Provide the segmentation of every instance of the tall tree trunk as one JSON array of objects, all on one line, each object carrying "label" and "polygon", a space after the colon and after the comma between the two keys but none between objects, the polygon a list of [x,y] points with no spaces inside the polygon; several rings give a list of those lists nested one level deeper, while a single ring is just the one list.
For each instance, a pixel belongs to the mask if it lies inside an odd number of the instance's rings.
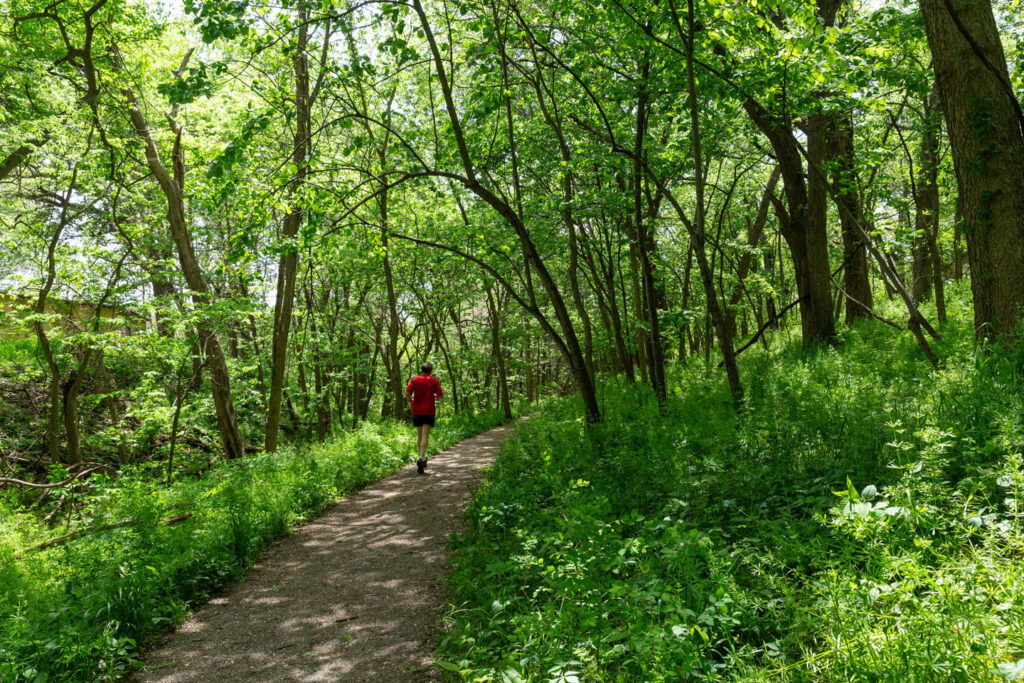
[{"label": "tall tree trunk", "polygon": [[633,156],[633,231],[636,252],[639,258],[642,289],[642,301],[650,334],[647,345],[650,380],[660,411],[664,411],[667,399],[667,392],[664,369],[664,351],[661,337],[655,281],[649,249],[648,229],[654,230],[652,226],[645,225],[644,218],[642,189],[646,149],[644,143],[647,131],[649,96],[647,80],[650,72],[649,62],[645,54],[642,64],[637,106],[636,126]]},{"label": "tall tree trunk", "polygon": [[1006,60],[989,0],[920,0],[937,86],[946,120],[963,213],[972,285],[976,334],[991,341],[1011,341],[1021,337],[1021,317],[1024,312],[1024,116],[1009,79]]},{"label": "tall tree trunk", "polygon": [[278,447],[282,395],[286,378],[288,351],[288,341],[293,313],[298,262],[298,245],[296,241],[303,219],[303,209],[299,195],[308,174],[309,157],[311,149],[309,79],[307,48],[309,25],[307,21],[308,11],[305,5],[301,5],[298,14],[297,41],[291,58],[295,82],[295,104],[296,124],[291,155],[296,171],[291,183],[291,207],[283,222],[282,236],[285,246],[279,259],[271,355],[271,383],[267,409],[264,445],[266,452],[275,452]]},{"label": "tall tree trunk", "polygon": [[387,327],[388,333],[386,346],[389,395],[385,403],[384,416],[399,419],[404,415],[403,387],[398,349],[399,323],[397,309],[397,301],[390,258],[388,236],[387,190],[383,187],[378,195],[382,224],[381,235],[383,254],[383,261],[387,298]]},{"label": "tall tree trunk", "polygon": [[[829,177],[809,169],[807,180],[807,193],[806,230],[804,237],[807,251],[808,267],[809,297],[817,300],[812,304],[816,310],[815,315],[820,316],[822,305],[822,292],[829,302],[828,320],[835,320],[831,304],[831,295],[833,288],[830,280],[823,281],[814,279],[816,274],[819,279],[822,273],[827,276],[830,270],[828,258],[827,226]],[[830,160],[829,135],[834,116],[815,109],[806,119],[807,153],[810,160],[809,165],[815,165],[819,168],[825,168]],[[825,269],[811,267],[815,263],[824,263]],[[828,337],[818,340],[829,342]]]},{"label": "tall tree trunk", "polygon": [[[717,292],[705,249],[706,230],[705,185],[695,71],[694,56],[694,45],[696,30],[696,22],[694,10],[694,0],[687,0],[687,35],[685,39],[687,78],[691,132],[691,142],[695,167],[696,193],[696,204],[693,224],[690,233],[692,243],[706,297],[708,313],[717,334],[733,402],[737,406],[743,402],[743,390],[737,365],[730,321],[720,305]],[[682,218],[682,206],[662,187],[670,202]],[[710,348],[710,335],[707,343]]]},{"label": "tall tree trunk", "polygon": [[[562,194],[561,215],[569,240],[569,260],[568,275],[571,294],[577,313],[580,317],[584,340],[584,353],[589,370],[593,375],[594,367],[592,324],[589,313],[585,304],[579,282],[579,264],[580,244],[574,212],[574,178],[570,148],[565,138],[560,119],[557,114],[556,103],[553,99],[549,107],[541,82],[542,75],[538,74],[533,82],[541,112],[556,138],[563,167],[560,176]],[[509,85],[504,32],[499,32],[503,69],[503,87],[507,89]],[[496,25],[498,22],[497,5],[492,5],[493,15]],[[506,110],[511,124],[511,104],[508,100]]]},{"label": "tall tree trunk", "polygon": [[645,325],[641,324],[645,317],[644,290],[642,284],[641,268],[639,264],[636,228],[636,222],[629,222],[626,232],[629,236],[629,278],[632,290],[633,318],[635,322],[633,330],[634,337],[633,344],[635,348],[635,362],[642,382],[650,382],[648,359],[648,342]]},{"label": "tall tree trunk", "polygon": [[[775,152],[782,173],[788,210],[788,219],[783,235],[790,248],[800,305],[803,346],[807,348],[822,343],[835,343],[836,336],[831,297],[831,286],[826,218],[828,179],[820,170],[827,154],[829,126],[822,112],[813,112],[807,116],[807,138],[810,173],[805,177],[800,146],[793,129],[782,115],[767,109],[748,95],[742,104],[759,130],[767,137]],[[826,28],[833,26],[843,0],[818,0],[818,14]]]},{"label": "tall tree trunk", "polygon": [[869,310],[874,308],[867,251],[856,226],[863,222],[863,211],[856,166],[852,116],[845,113],[831,120],[831,154],[834,170],[832,179],[840,221],[844,257],[843,284],[846,295],[863,305],[847,305],[845,321],[850,326],[857,318],[869,316]]},{"label": "tall tree trunk", "polygon": [[941,132],[941,116],[937,91],[934,86],[924,102],[924,127],[921,146],[920,174],[917,184],[917,227],[925,242],[928,268],[932,281],[929,286],[934,292],[937,318],[940,323],[946,322],[947,316],[946,312],[942,258],[938,241],[940,226],[940,207],[938,177],[939,165],[939,140]]},{"label": "tall tree trunk", "polygon": [[[184,156],[181,145],[182,132],[172,115],[172,126],[175,130],[175,140],[172,156],[174,160],[175,177],[171,177],[161,161],[159,151],[152,137],[149,126],[142,113],[134,91],[124,88],[123,93],[130,106],[130,116],[136,133],[145,145],[147,163],[167,200],[167,220],[176,246],[183,275],[192,293],[193,302],[198,310],[205,311],[209,304],[209,290],[193,248],[185,216],[183,193]],[[227,363],[216,332],[208,318],[203,317],[197,325],[201,346],[209,359],[212,390],[220,438],[227,459],[241,458],[245,452],[234,409]]]},{"label": "tall tree trunk", "polygon": [[[756,125],[769,140],[776,154],[783,177],[788,219],[780,228],[791,254],[801,317],[802,337],[805,348],[822,342],[831,343],[835,337],[834,320],[832,316],[830,271],[827,256],[827,233],[823,234],[825,225],[814,223],[808,212],[809,200],[802,159],[793,131],[779,117],[749,98],[743,104]],[[815,129],[813,137],[820,138],[819,132]]]},{"label": "tall tree trunk", "polygon": [[500,332],[501,322],[500,313],[491,290],[487,289],[487,302],[490,319],[492,354],[497,366],[499,392],[501,407],[506,418],[512,420],[512,415],[505,361],[500,339]]},{"label": "tall tree trunk", "polygon": [[[38,319],[33,322],[33,327],[50,375],[48,394],[49,401],[45,434],[48,454],[52,463],[60,463],[60,386],[61,372],[58,366],[42,321]],[[48,297],[56,278],[56,249],[64,230],[70,221],[70,200],[75,188],[78,171],[75,167],[67,190],[61,197],[62,201],[60,217],[47,245],[47,263],[46,278],[39,290],[34,309],[36,316],[42,316],[46,311]]]}]

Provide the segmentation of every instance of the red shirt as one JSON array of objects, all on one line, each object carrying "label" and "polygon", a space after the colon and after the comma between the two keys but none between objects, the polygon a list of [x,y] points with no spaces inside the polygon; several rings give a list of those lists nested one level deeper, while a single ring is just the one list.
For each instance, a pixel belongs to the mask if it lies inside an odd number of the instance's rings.
[{"label": "red shirt", "polygon": [[435,415],[435,397],[442,397],[443,393],[439,381],[431,375],[420,375],[411,379],[406,389],[406,393],[412,393],[412,415]]}]

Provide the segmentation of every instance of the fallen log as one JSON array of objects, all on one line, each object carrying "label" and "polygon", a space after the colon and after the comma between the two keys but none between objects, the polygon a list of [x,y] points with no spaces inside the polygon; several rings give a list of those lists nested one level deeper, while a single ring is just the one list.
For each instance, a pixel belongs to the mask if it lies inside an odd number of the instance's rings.
[{"label": "fallen log", "polygon": [[[97,527],[87,527],[43,542],[29,547],[23,550],[19,555],[23,555],[67,543],[81,537],[119,528],[129,527],[140,522],[136,519],[132,518],[127,520],[101,525]],[[168,526],[185,521],[193,517],[193,513],[187,513],[162,520],[158,522],[159,525]]]},{"label": "fallen log", "polygon": [[50,489],[65,486],[91,473],[104,469],[109,469],[104,465],[100,465],[80,472],[65,480],[60,482],[46,484],[42,484],[11,478],[0,477],[0,485],[15,485],[29,488],[42,489]]}]

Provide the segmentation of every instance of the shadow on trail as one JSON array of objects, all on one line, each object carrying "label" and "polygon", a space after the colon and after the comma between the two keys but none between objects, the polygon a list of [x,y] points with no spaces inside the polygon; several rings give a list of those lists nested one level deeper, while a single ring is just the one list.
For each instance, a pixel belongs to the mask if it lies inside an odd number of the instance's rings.
[{"label": "shadow on trail", "polygon": [[431,667],[439,607],[443,604],[447,538],[459,529],[462,509],[483,468],[491,462],[513,425],[506,425],[460,443],[432,459],[424,476],[411,465],[347,498],[270,548],[246,577],[196,612],[178,631],[165,637],[147,658],[147,667],[130,680],[165,683],[192,681],[425,681],[439,678]]}]

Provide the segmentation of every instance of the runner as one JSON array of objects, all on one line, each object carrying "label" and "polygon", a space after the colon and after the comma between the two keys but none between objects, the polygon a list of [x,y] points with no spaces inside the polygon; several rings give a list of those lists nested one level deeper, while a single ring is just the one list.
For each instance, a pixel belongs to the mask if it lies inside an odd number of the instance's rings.
[{"label": "runner", "polygon": [[410,402],[413,419],[413,425],[418,429],[418,458],[417,463],[418,473],[424,474],[427,462],[426,452],[429,441],[430,430],[435,425],[435,399],[443,396],[443,391],[438,380],[432,376],[432,363],[424,362],[421,367],[421,374],[411,379],[406,390],[406,395]]}]

